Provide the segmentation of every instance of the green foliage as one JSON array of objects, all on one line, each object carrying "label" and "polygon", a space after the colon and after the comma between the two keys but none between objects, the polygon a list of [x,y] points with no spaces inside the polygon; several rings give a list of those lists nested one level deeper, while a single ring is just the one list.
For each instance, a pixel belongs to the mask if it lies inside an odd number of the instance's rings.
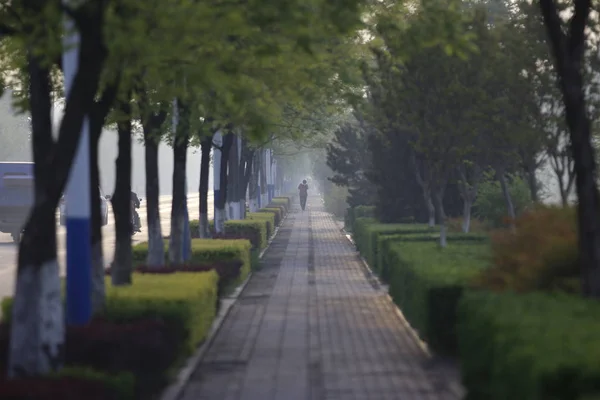
[{"label": "green foliage", "polygon": [[[477,217],[487,221],[494,227],[504,226],[504,222],[507,214],[506,202],[499,182],[488,175],[487,179],[480,183],[477,198],[474,204],[475,214]],[[517,216],[524,212],[528,207],[532,206],[531,194],[527,185],[520,177],[514,175],[509,177],[509,191],[515,210]]]},{"label": "green foliage", "polygon": [[336,217],[341,218],[345,217],[348,207],[346,200],[348,196],[348,189],[340,186],[332,185],[333,186],[329,192],[324,194],[324,201],[325,209]]},{"label": "green foliage", "polygon": [[367,261],[376,271],[381,272],[381,265],[378,264],[380,250],[379,246],[379,238],[385,236],[399,234],[409,235],[410,234],[421,234],[430,233],[433,231],[425,224],[394,224],[372,223],[363,225],[358,230],[358,235],[362,241],[359,247],[361,252]]},{"label": "green foliage", "polygon": [[264,221],[250,220],[230,220],[225,222],[225,233],[228,234],[239,235],[248,238],[252,244],[253,248],[260,250],[266,247],[267,243],[267,225]]},{"label": "green foliage", "polygon": [[216,313],[218,274],[214,271],[209,272],[161,274],[133,274],[133,284],[129,286],[111,286],[109,277],[106,278],[107,295],[106,306],[106,318],[111,321],[118,322],[125,322],[143,318],[159,318],[166,320],[183,344],[184,351],[183,355],[191,354],[198,344],[206,338]]},{"label": "green foliage", "polygon": [[291,209],[291,199],[288,197],[275,197],[271,200],[271,204],[274,205],[278,206],[283,205],[285,208],[285,212],[289,212]]},{"label": "green foliage", "polygon": [[[394,265],[394,261],[390,259],[390,247],[399,242],[434,242],[439,243],[440,239],[440,235],[439,231],[432,231],[426,224],[422,225],[428,229],[417,230],[418,225],[415,224],[415,231],[407,231],[399,233],[380,235],[377,238],[377,259],[374,267],[383,281],[389,283],[389,274],[390,268]],[[458,241],[465,242],[470,241],[475,242],[487,242],[489,238],[485,235],[468,233],[448,233],[447,238],[448,243],[452,243]]]},{"label": "green foliage", "polygon": [[457,241],[442,249],[434,241],[397,242],[389,246],[389,292],[394,301],[400,308],[411,325],[435,352],[453,354],[456,350],[456,307],[465,287],[467,287],[475,275],[488,265],[489,248],[486,244],[469,241]]},{"label": "green foliage", "polygon": [[345,225],[346,229],[353,232],[355,229],[355,224],[357,219],[362,218],[375,218],[375,211],[376,211],[374,206],[369,206],[359,205],[361,206],[352,207],[348,208],[346,216]]},{"label": "green foliage", "polygon": [[135,383],[135,376],[128,372],[121,372],[117,374],[113,374],[107,373],[87,367],[77,367],[69,366],[61,369],[60,371],[51,373],[48,377],[57,378],[70,377],[83,379],[87,381],[92,381],[102,383],[104,387],[111,389],[115,394],[115,400],[130,400],[134,399]]},{"label": "green foliage", "polygon": [[600,304],[596,301],[565,295],[552,295],[537,293],[518,295],[511,293],[495,294],[484,292],[465,293],[459,304],[457,326],[463,383],[469,392],[468,399],[504,400],[523,399],[539,400],[550,399],[594,399],[600,397],[600,364],[600,347],[596,334],[600,329]]},{"label": "green foliage", "polygon": [[270,238],[274,234],[275,224],[275,219],[276,217],[274,213],[257,212],[253,213],[246,213],[246,219],[251,220],[256,220],[265,221],[267,225],[267,237]]},{"label": "green foliage", "polygon": [[274,226],[279,226],[283,217],[283,213],[279,207],[266,207],[261,209],[260,210],[259,208],[258,213],[262,213],[273,214],[274,216]]},{"label": "green foliage", "polygon": [[[251,269],[251,244],[249,240],[243,239],[238,239],[226,240],[221,239],[217,240],[211,239],[192,239],[191,253],[191,257],[187,264],[194,265],[209,265],[215,262],[237,260],[242,262],[243,264],[238,281],[241,282],[247,277]],[[133,246],[132,250],[133,254],[133,262],[134,266],[144,265],[147,259],[148,247],[148,242],[143,242]],[[168,259],[168,240],[165,240],[165,258]]]}]

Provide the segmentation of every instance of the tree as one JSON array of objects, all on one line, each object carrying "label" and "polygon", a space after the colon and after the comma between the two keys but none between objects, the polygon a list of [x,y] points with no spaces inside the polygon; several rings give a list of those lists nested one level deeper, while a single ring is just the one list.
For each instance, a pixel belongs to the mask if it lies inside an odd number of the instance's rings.
[{"label": "tree", "polygon": [[[28,2],[11,2],[10,15],[17,17],[2,19],[6,24],[2,31],[10,33],[18,48],[14,59],[25,74],[28,91],[28,104],[31,114],[35,185],[34,190],[34,205],[25,226],[19,252],[16,288],[12,313],[11,336],[9,355],[9,377],[19,377],[44,374],[61,366],[64,343],[64,326],[58,265],[56,257],[56,207],[66,184],[70,167],[77,148],[84,116],[89,114],[97,91],[105,55],[102,31],[106,2],[99,1],[83,4],[78,8],[68,10],[80,33],[81,47],[79,55],[79,66],[66,101],[65,114],[60,126],[57,139],[53,140],[51,114],[52,66],[60,54],[60,36],[56,34],[60,25],[59,4],[35,4]],[[8,12],[7,8],[0,10],[3,15]]]},{"label": "tree", "polygon": [[568,23],[565,31],[554,0],[540,0],[540,6],[555,62],[555,66],[559,81],[565,107],[566,122],[569,128],[576,178],[576,185],[578,200],[578,225],[582,288],[585,296],[600,297],[600,215],[598,191],[596,185],[597,178],[595,157],[591,139],[590,121],[587,112],[585,90],[583,78],[583,58],[585,47],[585,31],[591,8],[591,0],[574,0],[573,15]]}]

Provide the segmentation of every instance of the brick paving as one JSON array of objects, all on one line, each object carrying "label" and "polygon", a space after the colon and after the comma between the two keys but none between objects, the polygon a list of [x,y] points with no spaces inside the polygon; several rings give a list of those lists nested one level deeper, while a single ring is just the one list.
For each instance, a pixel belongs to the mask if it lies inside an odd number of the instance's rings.
[{"label": "brick paving", "polygon": [[334,400],[390,399],[413,400],[453,400],[461,398],[453,388],[458,387],[458,375],[455,366],[426,356],[411,335],[382,288],[371,281],[353,247],[343,235],[334,219],[324,211],[318,198],[310,196],[306,212],[301,212],[298,206],[289,214],[263,260],[264,268],[255,273],[229,314],[184,391],[182,400]]}]

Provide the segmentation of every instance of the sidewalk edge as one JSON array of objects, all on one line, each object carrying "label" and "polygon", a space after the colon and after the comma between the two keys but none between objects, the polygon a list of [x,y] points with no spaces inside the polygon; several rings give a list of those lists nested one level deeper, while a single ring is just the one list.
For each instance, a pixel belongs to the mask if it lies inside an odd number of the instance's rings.
[{"label": "sidewalk edge", "polygon": [[[184,365],[179,371],[173,383],[163,390],[159,398],[161,400],[177,400],[182,396],[184,389],[193,373],[197,368],[209,347],[218,333],[231,309],[243,292],[253,275],[251,271],[247,278],[236,288],[232,294],[221,299],[221,307],[212,324],[208,336],[197,349],[186,361]],[[261,260],[271,245],[284,221],[288,218],[289,211],[275,229],[266,246],[258,256]]]},{"label": "sidewalk edge", "polygon": [[[397,317],[405,327],[406,327],[412,338],[426,357],[432,359],[434,356],[430,350],[426,342],[423,341],[416,331],[410,324],[399,307],[393,300],[387,291],[385,295],[393,306]],[[376,280],[381,287],[385,287],[389,286],[382,282],[374,271],[373,271],[364,258],[356,249],[356,245],[350,233],[343,228],[341,230],[343,235],[352,245],[357,256],[361,262],[362,266],[367,270],[372,279]],[[462,398],[464,391],[460,383],[450,382],[448,389],[458,398]]]}]

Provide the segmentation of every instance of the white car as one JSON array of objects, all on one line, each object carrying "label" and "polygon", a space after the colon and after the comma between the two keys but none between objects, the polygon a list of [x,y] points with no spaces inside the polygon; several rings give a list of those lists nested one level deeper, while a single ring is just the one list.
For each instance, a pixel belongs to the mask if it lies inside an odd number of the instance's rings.
[{"label": "white car", "polygon": [[[108,221],[108,202],[109,196],[105,196],[99,186],[100,205],[102,226],[107,225]],[[60,199],[59,210],[60,216],[59,218],[61,226],[64,226],[66,221],[66,203],[64,195]]]}]

